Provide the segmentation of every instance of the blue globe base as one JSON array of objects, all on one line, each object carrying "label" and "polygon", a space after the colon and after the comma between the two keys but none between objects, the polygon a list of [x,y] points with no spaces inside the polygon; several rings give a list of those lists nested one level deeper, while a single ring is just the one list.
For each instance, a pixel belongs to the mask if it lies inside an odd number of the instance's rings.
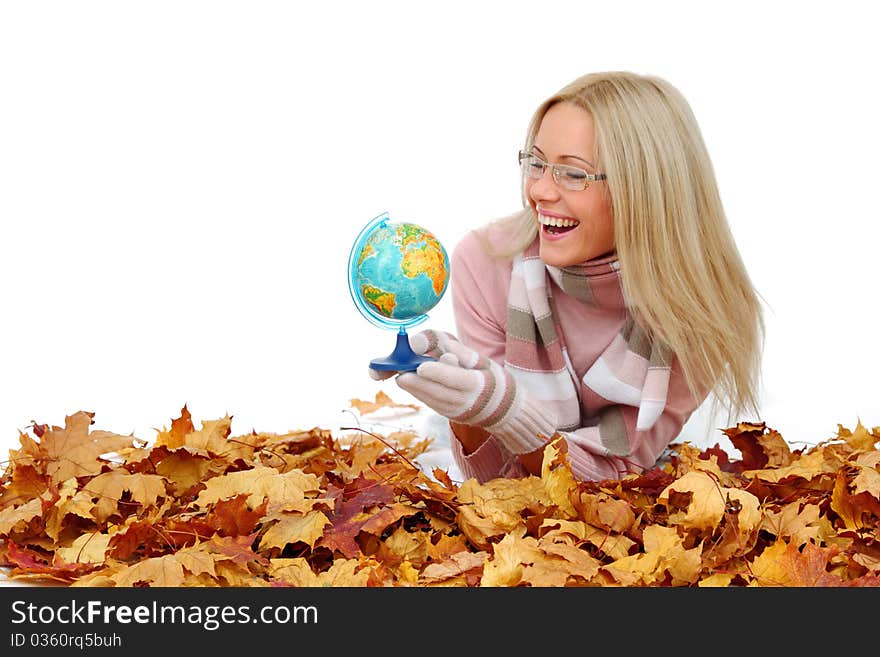
[{"label": "blue globe base", "polygon": [[402,327],[397,334],[397,339],[395,348],[392,353],[383,358],[377,358],[370,361],[370,368],[379,371],[414,371],[421,363],[435,360],[434,358],[417,354],[412,349],[410,345],[408,335]]}]

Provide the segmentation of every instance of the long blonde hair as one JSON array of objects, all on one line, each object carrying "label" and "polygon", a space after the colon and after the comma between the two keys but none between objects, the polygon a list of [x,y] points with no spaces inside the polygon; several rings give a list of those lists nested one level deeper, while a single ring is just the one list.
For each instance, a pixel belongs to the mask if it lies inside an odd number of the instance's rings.
[{"label": "long blonde hair", "polygon": [[[613,211],[615,241],[625,297],[632,313],[647,331],[666,343],[677,356],[691,391],[699,399],[714,392],[715,404],[726,400],[730,416],[758,410],[759,375],[765,329],[761,304],[736,246],[721,201],[710,157],[690,106],[680,92],[664,79],[624,71],[593,73],[578,78],[544,101],[536,110],[529,125],[525,147],[530,149],[547,109],[560,102],[569,102],[588,110],[594,121],[597,170],[605,173]],[[525,249],[536,237],[536,223],[524,194],[524,209],[491,226],[504,233],[507,246],[500,255],[511,255]]]}]

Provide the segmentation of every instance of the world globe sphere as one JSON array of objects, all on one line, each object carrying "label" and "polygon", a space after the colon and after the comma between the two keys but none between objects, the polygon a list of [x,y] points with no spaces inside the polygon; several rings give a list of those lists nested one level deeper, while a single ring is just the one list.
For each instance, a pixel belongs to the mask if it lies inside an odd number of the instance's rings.
[{"label": "world globe sphere", "polygon": [[446,249],[431,231],[422,226],[409,222],[391,223],[387,213],[382,213],[362,227],[350,251],[348,265],[348,283],[351,296],[359,312],[372,323],[381,328],[397,330],[397,340],[393,351],[385,357],[375,358],[370,361],[370,368],[382,371],[412,371],[422,363],[434,359],[425,355],[416,354],[409,343],[407,329],[427,320],[428,312],[440,302],[449,285],[450,263]]},{"label": "world globe sphere", "polygon": [[432,232],[414,223],[397,223],[383,222],[366,235],[354,256],[355,268],[354,293],[358,296],[363,308],[384,325],[407,324],[424,316],[439,303],[449,284],[449,259],[446,250]]}]

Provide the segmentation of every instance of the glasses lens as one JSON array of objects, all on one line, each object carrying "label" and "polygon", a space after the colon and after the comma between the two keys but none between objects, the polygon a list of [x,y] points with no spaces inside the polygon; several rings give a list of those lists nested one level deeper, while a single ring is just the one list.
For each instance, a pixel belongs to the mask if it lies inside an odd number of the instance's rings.
[{"label": "glasses lens", "polygon": [[576,167],[570,167],[563,165],[557,165],[558,176],[558,180],[561,185],[567,189],[575,191],[585,190],[588,181],[587,172]]},{"label": "glasses lens", "polygon": [[529,178],[535,179],[539,179],[543,176],[545,163],[534,155],[527,153],[521,155],[520,159],[523,175]]}]

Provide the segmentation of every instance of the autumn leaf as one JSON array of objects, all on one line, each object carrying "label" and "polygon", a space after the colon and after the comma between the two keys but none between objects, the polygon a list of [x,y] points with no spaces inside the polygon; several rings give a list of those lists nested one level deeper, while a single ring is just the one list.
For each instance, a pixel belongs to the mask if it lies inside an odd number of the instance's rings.
[{"label": "autumn leaf", "polygon": [[248,505],[252,508],[268,500],[270,507],[276,507],[280,510],[308,510],[312,503],[306,500],[307,496],[315,496],[320,490],[318,477],[295,469],[280,475],[275,469],[263,466],[256,466],[250,469],[234,472],[211,478],[205,484],[205,489],[200,492],[194,503],[197,507],[204,507],[220,500],[230,498],[240,494],[247,494]]},{"label": "autumn leaf", "polygon": [[740,527],[745,531],[750,531],[758,526],[761,519],[760,504],[757,498],[747,491],[719,486],[717,481],[704,472],[694,471],[687,473],[665,489],[658,498],[659,502],[671,505],[670,498],[672,493],[691,493],[685,510],[675,511],[670,516],[670,523],[681,525],[684,529],[713,530],[718,526],[728,509],[732,507],[736,509]]},{"label": "autumn leaf", "polygon": [[376,393],[374,401],[366,401],[355,398],[350,399],[351,406],[356,409],[362,415],[370,414],[382,409],[406,408],[416,411],[420,411],[420,406],[415,404],[406,404],[395,402],[385,392],[380,390]]},{"label": "autumn leaf", "polygon": [[43,434],[40,440],[41,459],[45,466],[45,471],[53,481],[59,483],[71,477],[79,477],[99,474],[107,462],[101,456],[132,446],[134,438],[103,431],[90,432],[93,414],[81,411],[66,418],[64,428],[54,427]]},{"label": "autumn leaf", "polygon": [[145,506],[151,506],[156,504],[158,498],[166,495],[165,481],[163,477],[157,475],[139,474],[130,474],[124,471],[114,470],[99,475],[91,479],[87,485],[81,489],[87,492],[95,502],[93,513],[99,522],[105,521],[109,516],[117,511],[124,493],[129,493],[130,499]]},{"label": "autumn leaf", "polygon": [[[67,417],[63,428],[33,422],[20,437],[0,478],[0,560],[13,579],[79,587],[203,586],[460,587],[879,587],[880,555],[876,547],[880,520],[880,429],[838,427],[837,434],[809,449],[791,450],[780,434],[766,424],[742,422],[723,431],[743,454],[739,460],[716,446],[701,450],[688,443],[671,445],[672,458],[661,467],[607,481],[578,481],[571,470],[565,442],[556,437],[545,445],[540,476],[457,482],[436,467],[429,476],[417,463],[431,441],[406,427],[380,434],[358,429],[348,433],[320,429],[232,434],[232,415],[196,423],[186,405],[152,442],[92,428],[95,414],[80,411]],[[378,394],[375,402],[353,401],[362,413],[401,406]]]},{"label": "autumn leaf", "polygon": [[317,540],[323,536],[324,528],[331,521],[320,511],[310,511],[303,515],[295,514],[284,514],[276,519],[269,527],[260,540],[259,548],[261,551],[273,547],[282,550],[289,544],[301,542],[313,549]]}]

